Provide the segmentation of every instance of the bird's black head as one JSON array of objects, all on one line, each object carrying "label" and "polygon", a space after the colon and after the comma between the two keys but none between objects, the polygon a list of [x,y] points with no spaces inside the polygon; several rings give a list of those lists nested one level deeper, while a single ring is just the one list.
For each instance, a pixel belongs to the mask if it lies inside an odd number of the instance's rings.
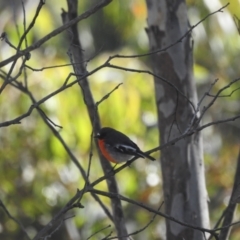
[{"label": "bird's black head", "polygon": [[107,135],[113,131],[114,131],[112,128],[108,127],[104,127],[96,134],[98,135],[94,136],[95,138],[102,139],[106,137]]}]

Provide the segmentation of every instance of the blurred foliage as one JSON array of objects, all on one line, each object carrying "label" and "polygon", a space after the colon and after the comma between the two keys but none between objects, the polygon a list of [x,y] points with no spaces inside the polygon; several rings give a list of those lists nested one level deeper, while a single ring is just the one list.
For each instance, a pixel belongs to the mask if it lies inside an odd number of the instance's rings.
[{"label": "blurred foliage", "polygon": [[[82,189],[84,182],[78,170],[58,140],[44,123],[36,110],[19,124],[0,129],[0,198],[12,215],[22,222],[32,238],[75,193],[77,188]],[[103,126],[111,126],[128,134],[145,151],[158,145],[158,137],[154,99],[154,87],[151,75],[128,72],[112,68],[104,68],[88,78],[96,102],[122,81],[123,85],[98,107]],[[86,65],[89,72],[105,62],[111,54],[131,55],[148,52],[148,40],[144,29],[147,25],[145,0],[134,0],[122,2],[115,0],[111,4],[88,19],[79,23],[80,36],[86,59],[96,56]],[[205,21],[193,30],[195,66],[194,64],[195,75],[200,97],[208,89],[210,84],[218,77],[219,81],[213,86],[213,94],[234,79],[240,76],[239,62],[240,38],[232,19],[234,14],[238,16],[239,1],[230,1],[230,6],[222,13],[218,13]],[[207,184],[210,201],[210,210],[212,225],[216,222],[227,204],[231,191],[239,146],[239,121],[211,127],[203,131]],[[75,85],[44,102],[41,107],[53,122],[63,127],[59,132],[83,167],[87,170],[90,147],[91,126],[79,86]],[[62,86],[69,73],[73,71],[71,66],[43,69],[47,67],[69,63],[66,35],[63,33],[50,40],[32,53],[27,65],[41,71],[34,71],[26,67],[26,75],[22,74],[18,79],[23,84],[27,79],[29,89],[37,101]],[[119,186],[120,193],[128,197],[156,207],[160,205],[162,200],[160,167],[158,162],[154,163],[140,159],[116,176]],[[74,213],[74,218],[67,220],[64,226],[53,235],[50,239],[74,239],[73,234],[77,230],[83,240],[95,232],[111,224],[112,226],[102,231],[90,239],[101,239],[113,230],[113,226],[100,207],[87,193],[81,203],[86,207],[68,214],[70,218]],[[33,28],[28,35],[28,45],[30,45],[61,25],[61,7],[66,10],[66,2],[62,0],[52,0],[46,2]],[[20,39],[18,32],[23,33],[23,13],[21,1],[0,1],[0,32],[6,32],[9,40],[16,47]],[[28,96],[8,84],[0,98],[0,122],[10,120],[26,112],[32,104]],[[205,117],[203,123],[239,114],[239,100],[240,94],[237,90],[232,96],[219,98]],[[195,24],[210,12],[217,10],[225,1],[197,1],[188,0],[189,16],[191,24]],[[123,203],[128,228],[130,233],[144,226],[153,216],[149,213],[133,205]],[[24,235],[18,226],[1,210],[0,215],[0,240],[24,239]],[[164,239],[164,222],[162,218],[157,217],[146,230],[136,237],[136,239]],[[136,69],[149,69],[149,58],[127,58],[113,60],[114,65]],[[94,180],[103,175],[95,148],[89,180]],[[24,1],[27,27],[34,15],[38,1]],[[3,41],[0,44],[0,62],[16,52]],[[96,1],[79,1],[79,13],[85,12]],[[240,227],[233,227],[232,240],[238,239]],[[240,85],[238,82],[223,94],[229,94]],[[105,181],[96,187],[102,190],[107,190]],[[19,71],[20,61],[13,73],[14,77]],[[102,197],[102,201],[109,206],[109,199]],[[1,70],[7,73],[10,64]],[[239,211],[237,211],[235,220],[239,220]],[[157,152],[154,157],[160,157]]]}]

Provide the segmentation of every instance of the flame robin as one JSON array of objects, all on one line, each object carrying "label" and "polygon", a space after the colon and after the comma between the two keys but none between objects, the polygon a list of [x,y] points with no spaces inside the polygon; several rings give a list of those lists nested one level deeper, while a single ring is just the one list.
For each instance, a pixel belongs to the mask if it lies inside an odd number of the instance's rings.
[{"label": "flame robin", "polygon": [[153,157],[141,151],[139,147],[128,137],[124,134],[112,128],[108,127],[103,127],[95,137],[96,138],[98,139],[98,144],[101,152],[105,158],[109,161],[117,164],[120,163],[125,162],[129,160],[133,157],[136,157],[147,158],[153,161],[156,159]]}]

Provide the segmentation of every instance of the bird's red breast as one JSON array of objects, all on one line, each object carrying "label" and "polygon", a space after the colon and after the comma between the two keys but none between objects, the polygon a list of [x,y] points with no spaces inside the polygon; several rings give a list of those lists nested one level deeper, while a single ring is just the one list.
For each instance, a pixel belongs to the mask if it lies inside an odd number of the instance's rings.
[{"label": "bird's red breast", "polygon": [[115,163],[119,163],[113,158],[112,157],[108,152],[105,146],[104,140],[102,139],[98,139],[98,141],[99,147],[104,157],[109,161]]}]

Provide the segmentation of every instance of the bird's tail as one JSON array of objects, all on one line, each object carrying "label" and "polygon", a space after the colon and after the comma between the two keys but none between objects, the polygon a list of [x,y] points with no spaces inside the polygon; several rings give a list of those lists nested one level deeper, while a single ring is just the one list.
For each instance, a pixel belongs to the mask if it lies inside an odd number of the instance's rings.
[{"label": "bird's tail", "polygon": [[151,156],[150,155],[145,153],[141,151],[142,152],[138,152],[139,156],[144,157],[142,158],[147,158],[152,161],[153,161],[157,160]]}]

